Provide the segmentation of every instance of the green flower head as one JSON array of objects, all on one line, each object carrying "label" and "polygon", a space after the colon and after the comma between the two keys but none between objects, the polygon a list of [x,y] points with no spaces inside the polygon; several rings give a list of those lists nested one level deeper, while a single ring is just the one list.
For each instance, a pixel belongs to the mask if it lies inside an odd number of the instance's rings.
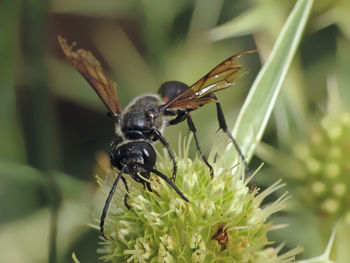
[{"label": "green flower head", "polygon": [[[261,193],[256,189],[250,191],[244,178],[244,167],[237,165],[226,169],[219,166],[220,160],[212,161],[215,174],[212,180],[209,170],[200,158],[190,159],[187,155],[190,139],[176,158],[178,169],[176,181],[177,186],[190,201],[184,201],[165,181],[155,175],[150,176],[151,192],[143,188],[141,184],[128,180],[130,190],[128,198],[130,209],[126,208],[123,201],[126,192],[121,183],[115,194],[107,217],[105,230],[108,240],[102,242],[101,252],[104,260],[114,262],[291,262],[297,250],[278,257],[279,248],[266,247],[271,243],[267,238],[267,232],[274,228],[271,223],[266,222],[269,216],[284,207],[287,195],[283,195],[273,203],[261,206],[262,201],[273,192],[282,187],[281,183],[277,182]],[[169,159],[158,154],[157,169],[168,175],[172,173],[172,165]],[[99,179],[102,191],[107,195],[111,186],[109,182]]]},{"label": "green flower head", "polygon": [[350,154],[350,113],[339,111],[336,115],[332,114],[327,114],[322,120],[321,125],[313,127],[309,139],[304,141],[297,143],[293,150],[301,171],[299,176],[296,181],[298,189],[299,196],[303,201],[306,204],[315,211],[322,214],[335,219],[345,216],[350,215],[349,207],[350,203],[350,198],[347,194],[347,188],[350,184],[350,166],[348,157]]}]

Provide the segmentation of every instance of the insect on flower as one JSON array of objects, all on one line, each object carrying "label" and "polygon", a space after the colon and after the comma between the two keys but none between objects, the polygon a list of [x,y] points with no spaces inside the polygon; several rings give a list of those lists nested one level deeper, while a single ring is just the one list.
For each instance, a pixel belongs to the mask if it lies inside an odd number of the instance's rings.
[{"label": "insect on flower", "polygon": [[[214,93],[232,86],[235,82],[239,78],[246,72],[244,66],[238,63],[237,58],[244,54],[255,52],[255,50],[245,51],[236,54],[222,62],[202,78],[190,87],[181,82],[175,81],[166,82],[162,84],[157,94],[148,94],[135,98],[123,111],[117,97],[115,83],[108,78],[100,63],[90,52],[83,49],[73,50],[73,46],[68,44],[65,38],[58,36],[58,41],[67,59],[89,83],[107,108],[115,122],[117,132],[121,139],[114,141],[111,146],[110,155],[111,165],[119,171],[104,206],[100,222],[100,233],[106,238],[104,234],[104,222],[110,202],[121,178],[128,193],[128,183],[122,174],[129,174],[133,180],[142,184],[151,191],[151,186],[147,180],[152,173],[164,179],[177,193],[183,200],[189,201],[176,186],[175,181],[177,170],[176,161],[168,143],[162,133],[166,126],[176,124],[186,120],[190,129],[194,135],[197,148],[205,164],[209,167],[211,176],[213,176],[213,169],[202,152],[200,148],[196,133],[196,128],[189,113],[210,102],[216,101],[219,126],[230,138],[237,150],[245,166],[247,174],[251,175],[244,156],[238,145],[228,130],[221,106]],[[156,154],[152,144],[158,140],[167,150],[173,164],[173,171],[171,179],[154,168],[156,161]],[[129,208],[126,194],[124,200],[125,207]],[[168,121],[171,116],[175,117]]]}]

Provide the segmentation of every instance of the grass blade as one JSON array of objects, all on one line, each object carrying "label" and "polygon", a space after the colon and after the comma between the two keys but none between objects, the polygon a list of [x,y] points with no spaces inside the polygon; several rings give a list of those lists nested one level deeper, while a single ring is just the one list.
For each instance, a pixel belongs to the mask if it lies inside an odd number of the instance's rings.
[{"label": "grass blade", "polygon": [[239,114],[236,124],[233,130],[233,136],[236,139],[248,161],[252,158],[255,148],[260,141],[267,123],[288,70],[295,54],[312,7],[313,0],[298,0],[281,31],[266,63],[261,70],[258,75]]}]

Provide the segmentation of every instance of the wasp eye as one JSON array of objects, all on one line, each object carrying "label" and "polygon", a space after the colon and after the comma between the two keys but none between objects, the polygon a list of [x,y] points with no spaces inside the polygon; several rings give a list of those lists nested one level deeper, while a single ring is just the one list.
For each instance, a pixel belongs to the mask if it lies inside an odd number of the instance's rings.
[{"label": "wasp eye", "polygon": [[146,115],[148,117],[146,118],[153,119],[155,118],[154,112],[152,111],[148,111]]},{"label": "wasp eye", "polygon": [[140,150],[142,151],[144,164],[149,169],[154,167],[155,166],[156,158],[156,154],[154,148],[151,146],[152,145],[146,142],[142,142],[144,143],[140,144]]}]

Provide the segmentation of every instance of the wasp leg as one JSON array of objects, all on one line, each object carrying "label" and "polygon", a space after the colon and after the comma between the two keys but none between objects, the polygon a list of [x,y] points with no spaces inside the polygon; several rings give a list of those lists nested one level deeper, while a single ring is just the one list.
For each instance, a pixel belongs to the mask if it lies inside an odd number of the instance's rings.
[{"label": "wasp leg", "polygon": [[126,179],[122,176],[121,178],[123,182],[127,192],[125,195],[124,200],[124,204],[127,209],[130,209],[131,208],[127,202],[129,190],[128,185]]},{"label": "wasp leg", "polygon": [[[229,137],[236,149],[236,150],[240,156],[241,159],[245,167],[245,169],[246,177],[249,178],[251,177],[251,173],[245,158],[243,154],[241,149],[236,141],[228,130],[224,115],[222,109],[221,105],[217,100],[217,98],[214,94],[214,98],[216,101],[217,114],[219,125],[219,129],[222,129]],[[252,179],[253,184],[252,186],[253,190],[256,186],[256,181],[254,177]]]},{"label": "wasp leg", "polygon": [[198,150],[200,154],[202,159],[206,165],[207,165],[210,170],[210,175],[213,179],[214,172],[212,167],[207,160],[206,156],[203,153],[200,147],[197,136],[196,131],[197,133],[197,131],[190,115],[186,110],[185,113],[184,113],[187,119],[187,121],[189,128],[193,134],[194,136],[195,141],[197,149]]},{"label": "wasp leg", "polygon": [[186,118],[185,112],[187,111],[181,111],[177,116],[177,117],[169,121],[169,125],[175,125],[179,123],[184,121]]},{"label": "wasp leg", "polygon": [[206,156],[203,153],[200,147],[196,132],[197,132],[191,117],[188,111],[181,111],[176,118],[169,121],[169,125],[174,125],[179,123],[187,119],[187,121],[189,128],[191,131],[193,133],[196,144],[197,149],[199,152],[203,161],[207,165],[210,170],[210,175],[212,178],[214,173],[212,167],[207,160]]},{"label": "wasp leg", "polygon": [[171,180],[175,181],[176,178],[177,166],[175,158],[172,152],[168,143],[164,137],[162,136],[161,132],[156,129],[153,130],[157,138],[159,138],[159,139],[162,144],[166,149],[173,163],[173,174],[171,178]]},{"label": "wasp leg", "polygon": [[151,192],[153,192],[151,188],[151,186],[149,182],[145,182],[147,189]]},{"label": "wasp leg", "polygon": [[[153,192],[151,188],[151,186],[149,182],[150,181],[142,180],[142,183],[145,189],[145,185],[150,192]],[[148,170],[144,172],[141,172],[142,177],[146,178],[147,179],[151,178],[150,177],[150,173]]]},{"label": "wasp leg", "polygon": [[107,212],[112,198],[117,186],[119,181],[122,176],[125,167],[123,167],[120,171],[113,185],[105,202],[100,221],[100,232],[103,237],[103,238],[107,240],[107,237],[105,236],[104,229],[104,224]]},{"label": "wasp leg", "polygon": [[137,165],[138,165],[143,168],[150,172],[151,172],[157,175],[167,182],[177,193],[181,198],[187,202],[189,202],[189,201],[184,195],[177,187],[172,180],[171,180],[165,175],[159,171],[155,169],[151,168],[147,168],[142,164],[137,163]]}]

